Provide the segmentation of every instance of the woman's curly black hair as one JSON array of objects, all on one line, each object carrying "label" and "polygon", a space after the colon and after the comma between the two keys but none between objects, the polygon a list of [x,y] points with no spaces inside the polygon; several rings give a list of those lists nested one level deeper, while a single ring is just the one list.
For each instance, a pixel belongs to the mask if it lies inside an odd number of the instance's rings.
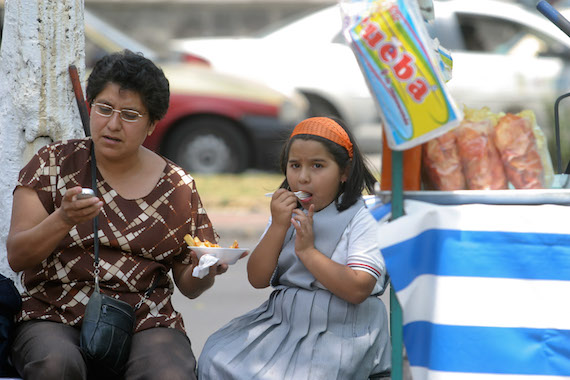
[{"label": "woman's curly black hair", "polygon": [[158,121],[163,118],[168,109],[170,96],[169,83],[162,70],[158,67],[150,60],[146,58],[141,54],[134,53],[128,49],[124,51],[110,54],[100,59],[95,65],[87,81],[86,94],[87,100],[91,105],[97,96],[110,82],[119,85],[121,89],[133,91],[139,94],[144,105],[148,111],[149,119],[151,123]]}]

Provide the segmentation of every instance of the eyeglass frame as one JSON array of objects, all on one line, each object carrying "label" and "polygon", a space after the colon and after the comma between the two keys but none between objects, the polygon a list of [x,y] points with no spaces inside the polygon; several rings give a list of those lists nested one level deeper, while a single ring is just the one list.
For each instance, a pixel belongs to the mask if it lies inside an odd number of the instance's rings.
[{"label": "eyeglass frame", "polygon": [[[111,115],[106,115],[101,113],[97,111],[97,108],[93,109],[96,114],[106,118],[110,118],[112,117],[112,113],[118,113],[121,120],[125,121],[126,122],[133,123],[139,121],[140,117],[141,118],[147,113],[141,113],[135,110],[129,109],[116,109],[111,106],[108,104],[96,102],[91,104],[93,105],[91,106],[99,106],[111,109],[112,111]],[[122,116],[124,111],[131,112],[137,115],[139,119],[131,120],[126,119]]]}]

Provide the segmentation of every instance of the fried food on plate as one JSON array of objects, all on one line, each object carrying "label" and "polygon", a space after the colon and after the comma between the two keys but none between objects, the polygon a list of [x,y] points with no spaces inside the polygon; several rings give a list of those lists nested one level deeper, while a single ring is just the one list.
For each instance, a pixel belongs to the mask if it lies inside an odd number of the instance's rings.
[{"label": "fried food on plate", "polygon": [[[184,235],[184,239],[188,245],[188,246],[193,247],[216,247],[220,248],[220,245],[213,243],[212,243],[207,240],[202,241],[197,237],[193,237],[188,234]],[[239,245],[236,239],[233,243],[229,248],[239,248]]]}]

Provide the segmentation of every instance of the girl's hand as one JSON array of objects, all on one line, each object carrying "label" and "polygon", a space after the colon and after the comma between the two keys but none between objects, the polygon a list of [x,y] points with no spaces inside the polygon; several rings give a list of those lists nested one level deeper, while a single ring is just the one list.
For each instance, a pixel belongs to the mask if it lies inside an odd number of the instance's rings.
[{"label": "girl's hand", "polygon": [[96,197],[93,197],[85,199],[77,199],[77,195],[81,192],[81,187],[77,186],[67,190],[63,198],[61,207],[58,210],[63,221],[70,226],[74,226],[83,222],[91,220],[98,215],[104,203]]},{"label": "girl's hand", "polygon": [[298,209],[293,210],[291,221],[296,230],[295,252],[300,257],[308,253],[314,249],[313,214],[314,216],[314,205],[310,205],[307,215],[302,210]]},{"label": "girl's hand", "polygon": [[297,207],[297,198],[294,193],[285,189],[278,189],[273,195],[271,201],[270,207],[272,218],[272,223],[278,225],[285,226],[289,227],[292,214],[293,210]]}]

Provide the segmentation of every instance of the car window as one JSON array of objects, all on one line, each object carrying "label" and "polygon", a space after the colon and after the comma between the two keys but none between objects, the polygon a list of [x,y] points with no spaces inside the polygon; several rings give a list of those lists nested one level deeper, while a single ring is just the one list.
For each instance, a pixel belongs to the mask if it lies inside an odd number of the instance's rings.
[{"label": "car window", "polygon": [[441,18],[437,18],[437,15],[436,18],[432,23],[426,23],[427,31],[431,38],[437,38],[442,46],[453,51],[460,51],[465,50],[463,39],[458,33],[453,32],[454,28],[453,19]]},{"label": "car window", "polygon": [[342,32],[343,31],[339,31],[339,33],[338,33],[333,37],[332,42],[335,43],[346,45],[347,43],[347,42]]},{"label": "car window", "polygon": [[475,52],[483,52],[499,54],[525,54],[528,56],[560,56],[569,57],[570,53],[569,49],[559,42],[526,25],[501,18],[468,14],[457,13],[457,18],[464,43],[465,50]]},{"label": "car window", "polygon": [[476,52],[491,52],[496,51],[498,47],[508,41],[519,32],[520,28],[519,26],[506,20],[458,13],[457,17],[466,50]]}]

